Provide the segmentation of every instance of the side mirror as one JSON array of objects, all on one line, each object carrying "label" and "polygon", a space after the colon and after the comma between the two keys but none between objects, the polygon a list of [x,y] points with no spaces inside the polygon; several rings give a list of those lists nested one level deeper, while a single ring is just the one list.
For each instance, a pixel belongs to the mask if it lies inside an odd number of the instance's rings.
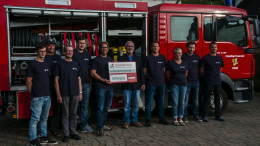
[{"label": "side mirror", "polygon": [[225,18],[226,21],[229,22],[237,22],[241,19],[240,18],[233,16],[227,15]]},{"label": "side mirror", "polygon": [[254,40],[255,40],[255,43],[258,47],[260,44],[260,36],[256,36]]},{"label": "side mirror", "polygon": [[254,19],[253,22],[254,28],[254,32],[255,36],[259,36],[260,34],[259,23],[258,19]]}]

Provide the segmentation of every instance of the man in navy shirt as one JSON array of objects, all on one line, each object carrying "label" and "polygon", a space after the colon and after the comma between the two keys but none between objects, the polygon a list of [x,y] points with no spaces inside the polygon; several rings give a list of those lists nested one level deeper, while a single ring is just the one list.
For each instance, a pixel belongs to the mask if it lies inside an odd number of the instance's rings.
[{"label": "man in navy shirt", "polygon": [[94,130],[89,126],[88,121],[88,108],[89,104],[90,86],[89,81],[90,63],[91,57],[87,51],[85,51],[86,43],[86,41],[84,37],[80,36],[77,41],[77,46],[75,50],[74,49],[73,60],[76,61],[79,65],[80,69],[80,73],[82,88],[82,99],[80,108],[81,116],[80,114],[81,119],[81,123],[80,128],[81,126],[81,132],[85,132],[92,133]]},{"label": "man in navy shirt", "polygon": [[196,121],[202,121],[199,116],[199,109],[198,111],[199,105],[198,101],[199,89],[200,85],[198,76],[199,68],[200,57],[196,54],[194,54],[196,43],[194,42],[188,42],[187,44],[186,42],[187,52],[182,55],[182,59],[188,63],[188,68],[187,85],[187,89],[185,99],[185,107],[183,120],[184,122],[188,122],[187,118],[188,116],[188,107],[189,99],[191,96],[192,104],[193,108],[194,118]]},{"label": "man in navy shirt", "polygon": [[146,77],[146,91],[145,112],[145,122],[146,120],[145,126],[150,128],[151,124],[150,120],[151,118],[151,108],[153,100],[155,93],[156,90],[157,92],[159,108],[159,123],[166,125],[170,124],[169,123],[165,118],[164,109],[164,103],[165,91],[166,87],[165,82],[166,61],[166,57],[160,54],[159,53],[160,48],[158,42],[153,42],[151,46],[151,49],[152,53],[146,57],[144,64],[144,74]]},{"label": "man in navy shirt", "polygon": [[[51,105],[50,92],[50,85],[49,81],[50,71],[50,67],[48,63],[44,62],[44,60],[46,53],[46,48],[43,44],[36,46],[36,49],[37,57],[35,60],[31,61],[28,67],[26,75],[26,81],[27,87],[32,99],[30,109],[31,107],[32,112],[30,121],[29,126],[29,131],[30,145],[35,145],[37,146],[43,144],[57,144],[57,141],[54,141],[47,137],[47,122]],[[40,141],[38,141],[37,132],[37,125],[39,122],[40,134]]]},{"label": "man in navy shirt", "polygon": [[61,140],[64,142],[68,142],[69,140],[69,136],[73,139],[77,140],[81,139],[80,138],[76,131],[77,119],[77,109],[78,101],[82,101],[82,91],[81,84],[80,71],[78,63],[76,61],[72,60],[73,52],[73,47],[71,46],[65,46],[64,50],[65,58],[65,59],[57,63],[54,73],[55,77],[55,87],[57,95],[57,101],[62,104],[62,128],[64,135],[63,139]]},{"label": "man in navy shirt", "polygon": [[203,119],[201,119],[205,122],[208,122],[208,107],[210,99],[212,93],[212,91],[214,95],[215,113],[215,119],[219,121],[224,121],[224,120],[221,116],[220,102],[221,82],[220,74],[221,70],[224,65],[224,64],[223,60],[221,56],[217,55],[217,51],[218,47],[216,42],[211,42],[209,46],[210,52],[210,53],[202,58],[201,69],[200,68],[202,76],[204,76],[205,84],[205,95],[203,101],[203,105],[202,113]]},{"label": "man in navy shirt", "polygon": [[52,102],[53,112],[51,120],[51,128],[52,134],[56,137],[60,137],[61,135],[62,134],[58,133],[58,129],[60,124],[61,116],[61,105],[57,100],[56,92],[54,86],[54,77],[53,72],[55,68],[57,61],[58,63],[61,59],[60,55],[57,55],[55,52],[56,41],[55,38],[49,37],[48,36],[45,40],[46,48],[47,53],[44,60],[46,62],[50,65],[51,71],[50,69],[51,74],[50,79],[50,90]]},{"label": "man in navy shirt", "polygon": [[[118,61],[135,61],[136,63],[136,68],[137,82],[133,83],[127,83],[121,84],[123,93],[124,103],[124,115],[123,122],[124,120],[123,128],[127,129],[128,128],[130,123],[137,127],[142,127],[142,125],[138,120],[139,102],[141,90],[144,91],[145,89],[145,82],[144,78],[143,67],[141,59],[139,56],[134,55],[135,46],[133,42],[132,41],[128,41],[125,43],[126,53],[118,58]],[[132,106],[131,111],[130,110],[130,105]]]},{"label": "man in navy shirt", "polygon": [[111,126],[110,128],[106,123],[108,112],[108,111],[111,107],[113,96],[113,89],[111,84],[109,80],[108,62],[112,62],[112,58],[110,58],[107,54],[109,50],[109,44],[106,42],[102,42],[99,46],[100,52],[100,56],[94,57],[96,58],[92,61],[91,70],[91,75],[95,80],[95,92],[97,100],[96,120],[97,134],[99,136],[103,136],[104,133],[103,130],[111,130]]}]

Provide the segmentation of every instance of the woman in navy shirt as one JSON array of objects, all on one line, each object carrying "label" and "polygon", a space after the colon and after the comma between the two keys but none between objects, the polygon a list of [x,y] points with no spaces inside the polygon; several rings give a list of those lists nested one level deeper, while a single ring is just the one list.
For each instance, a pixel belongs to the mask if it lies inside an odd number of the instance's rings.
[{"label": "woman in navy shirt", "polygon": [[169,82],[172,100],[172,110],[174,121],[174,125],[179,125],[184,126],[185,124],[182,119],[184,114],[184,101],[187,88],[187,79],[186,79],[188,72],[188,66],[186,62],[181,59],[182,54],[182,50],[180,48],[176,48],[175,47],[174,52],[175,59],[168,62],[167,69],[167,76],[169,80]]}]

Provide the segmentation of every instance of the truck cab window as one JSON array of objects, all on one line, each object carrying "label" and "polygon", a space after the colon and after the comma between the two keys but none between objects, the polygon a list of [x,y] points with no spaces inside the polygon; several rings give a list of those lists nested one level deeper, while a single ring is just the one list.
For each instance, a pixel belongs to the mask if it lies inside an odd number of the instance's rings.
[{"label": "truck cab window", "polygon": [[240,20],[237,22],[228,22],[223,18],[218,18],[216,19],[217,23],[217,29],[216,40],[219,41],[231,42],[236,45],[239,46],[247,46],[247,38],[245,25],[244,20]]},{"label": "truck cab window", "polygon": [[205,17],[204,20],[204,40],[207,41],[216,41],[231,42],[237,46],[247,46],[248,43],[247,40],[246,28],[244,20],[240,20],[236,22],[230,22],[226,21],[224,17],[214,17],[214,19],[211,17]]},{"label": "truck cab window", "polygon": [[173,16],[175,17],[171,17],[171,39],[174,41],[193,41],[198,40],[198,21],[197,17],[181,17]]}]

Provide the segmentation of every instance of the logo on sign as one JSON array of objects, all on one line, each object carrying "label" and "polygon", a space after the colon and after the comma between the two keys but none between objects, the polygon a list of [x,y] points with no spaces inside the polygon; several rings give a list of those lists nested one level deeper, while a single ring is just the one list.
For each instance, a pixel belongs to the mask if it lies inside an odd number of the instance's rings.
[{"label": "logo on sign", "polygon": [[114,68],[114,64],[112,64],[111,63],[110,68]]},{"label": "logo on sign", "polygon": [[239,65],[238,64],[238,58],[233,58],[232,60],[233,66]]}]

